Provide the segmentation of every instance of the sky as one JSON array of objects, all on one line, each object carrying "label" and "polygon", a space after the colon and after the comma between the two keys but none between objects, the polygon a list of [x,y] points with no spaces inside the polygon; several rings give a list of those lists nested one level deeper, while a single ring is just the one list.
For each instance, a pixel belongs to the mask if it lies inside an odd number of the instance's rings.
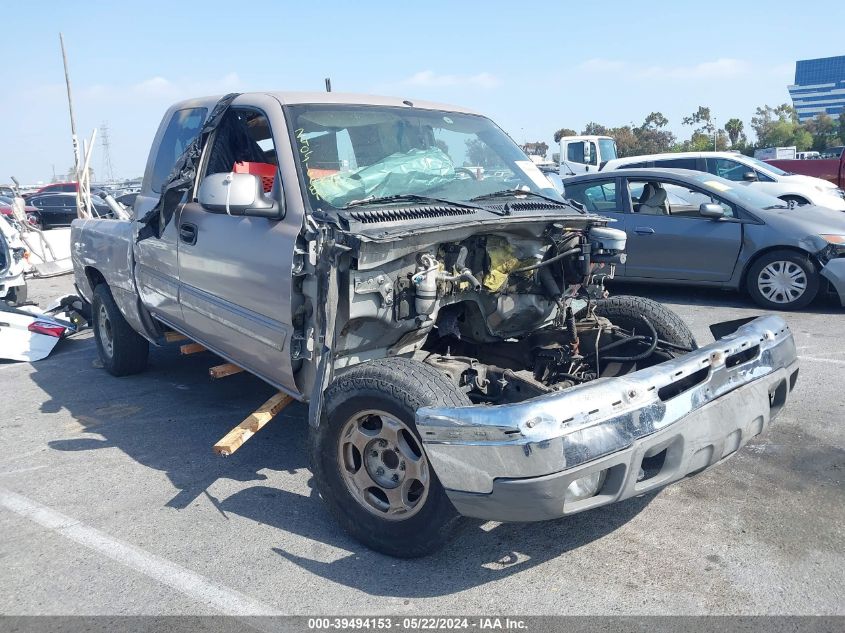
[{"label": "sky", "polygon": [[[0,184],[15,176],[23,183],[50,182],[53,170],[62,175],[74,163],[58,33],[62,31],[67,51],[79,138],[89,138],[95,128],[108,124],[112,170],[116,177],[135,177],[143,174],[149,145],[166,106],[188,97],[257,90],[323,90],[325,77],[331,77],[333,91],[384,94],[458,104],[490,116],[517,141],[551,141],[554,131],[564,126],[580,131],[589,120],[609,126],[640,123],[653,110],[668,116],[671,130],[685,139],[691,132],[680,121],[700,105],[710,106],[718,125],[735,116],[749,123],[757,105],[790,102],[786,86],[793,81],[795,60],[845,54],[845,7],[840,0],[797,4],[793,1],[691,3],[605,0],[591,3],[537,2],[335,2],[179,2],[21,1],[4,2],[0,57],[3,61],[3,97],[0,101]],[[92,161],[97,179],[105,175],[102,146],[97,142]]]}]

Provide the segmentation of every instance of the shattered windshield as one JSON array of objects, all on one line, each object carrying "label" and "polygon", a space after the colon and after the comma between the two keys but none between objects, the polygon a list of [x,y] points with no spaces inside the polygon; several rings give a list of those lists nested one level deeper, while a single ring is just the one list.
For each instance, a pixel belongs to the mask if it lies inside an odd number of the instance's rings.
[{"label": "shattered windshield", "polygon": [[293,130],[297,157],[313,208],[329,205],[338,208],[363,201],[397,195],[415,195],[466,203],[479,196],[519,189],[562,200],[552,184],[505,133],[488,119],[480,116],[403,107],[320,104],[288,105]]}]

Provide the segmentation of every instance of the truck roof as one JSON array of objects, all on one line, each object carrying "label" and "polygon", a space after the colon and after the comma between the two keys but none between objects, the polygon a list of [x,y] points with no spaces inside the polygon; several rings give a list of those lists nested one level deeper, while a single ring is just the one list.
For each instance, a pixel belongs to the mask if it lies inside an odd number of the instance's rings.
[{"label": "truck roof", "polygon": [[[382,96],[352,93],[311,91],[307,92],[289,91],[259,91],[241,94],[247,98],[251,95],[268,95],[277,99],[282,105],[301,104],[345,104],[406,107],[410,104],[416,108],[472,114],[480,114],[469,109],[458,106],[403,97]],[[176,103],[171,107],[175,109],[208,106],[217,102],[224,95],[218,95],[189,99]]]}]

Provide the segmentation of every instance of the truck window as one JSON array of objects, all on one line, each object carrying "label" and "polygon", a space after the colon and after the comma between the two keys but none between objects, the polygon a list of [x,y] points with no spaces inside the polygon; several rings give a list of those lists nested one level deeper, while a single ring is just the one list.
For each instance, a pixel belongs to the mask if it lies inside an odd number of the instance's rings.
[{"label": "truck window", "polygon": [[589,143],[589,155],[585,157],[584,152],[584,143],[579,141],[580,142],[571,142],[567,144],[567,160],[571,162],[576,162],[582,164],[586,164],[595,165],[597,161],[596,145],[592,142]]},{"label": "truck window", "polygon": [[207,108],[192,108],[175,111],[166,129],[161,141],[151,177],[151,190],[160,194],[162,186],[168,177],[176,162],[190,143],[194,140],[199,133],[207,112]]},{"label": "truck window", "polygon": [[276,152],[269,123],[266,116],[257,110],[242,108],[231,108],[226,114],[215,132],[207,164],[205,175],[234,171],[235,163],[240,162],[276,166],[277,162]]}]

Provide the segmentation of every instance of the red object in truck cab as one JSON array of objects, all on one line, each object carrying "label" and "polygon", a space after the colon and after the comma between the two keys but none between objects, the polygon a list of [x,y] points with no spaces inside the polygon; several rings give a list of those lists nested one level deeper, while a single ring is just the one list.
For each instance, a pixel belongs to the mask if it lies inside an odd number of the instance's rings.
[{"label": "red object in truck cab", "polygon": [[787,172],[820,178],[828,181],[841,188],[845,189],[845,152],[844,150],[838,159],[779,160],[767,160],[766,162]]},{"label": "red object in truck cab", "polygon": [[233,173],[246,173],[258,176],[262,178],[263,189],[265,193],[269,193],[272,189],[273,184],[277,168],[276,165],[265,163],[236,161],[233,167]]}]

